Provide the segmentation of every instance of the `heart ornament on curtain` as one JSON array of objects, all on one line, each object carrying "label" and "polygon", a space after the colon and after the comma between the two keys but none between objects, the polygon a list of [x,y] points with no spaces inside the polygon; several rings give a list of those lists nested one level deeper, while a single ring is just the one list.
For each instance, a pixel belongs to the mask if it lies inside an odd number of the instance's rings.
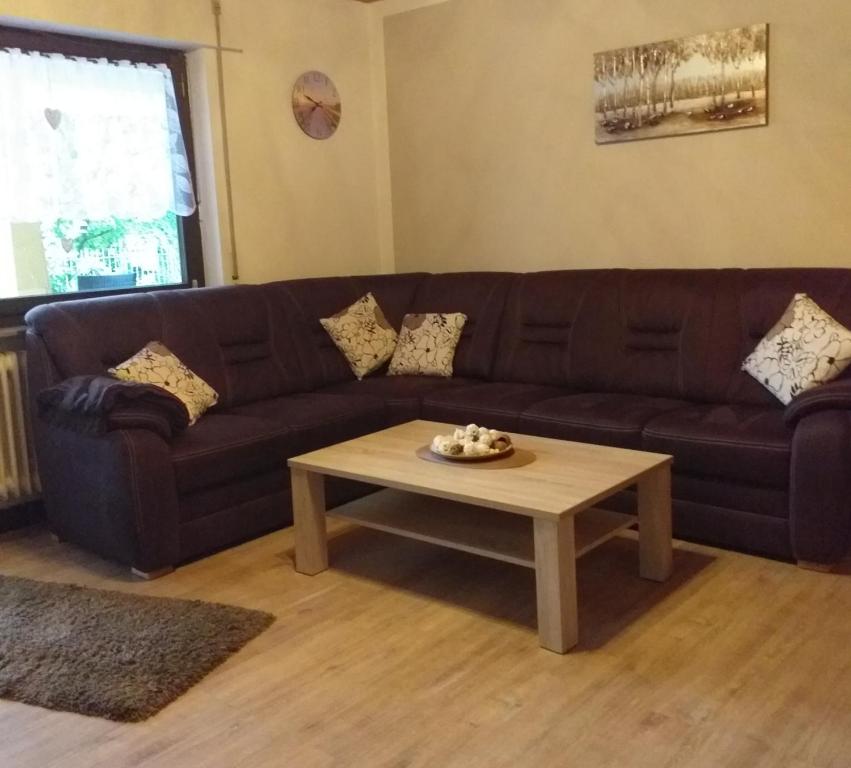
[{"label": "heart ornament on curtain", "polygon": [[45,108],[44,112],[46,120],[53,129],[57,131],[62,119],[62,114],[59,109]]}]

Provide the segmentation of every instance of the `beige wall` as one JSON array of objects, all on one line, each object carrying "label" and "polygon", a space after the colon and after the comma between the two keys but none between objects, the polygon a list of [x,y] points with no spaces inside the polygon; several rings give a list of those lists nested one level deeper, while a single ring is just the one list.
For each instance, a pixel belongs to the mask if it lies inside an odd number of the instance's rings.
[{"label": "beige wall", "polygon": [[387,16],[441,3],[448,0],[381,0],[370,5],[371,23],[371,36],[373,109],[376,153],[377,221],[382,272],[391,272],[395,271],[395,252],[393,234],[394,225],[393,220],[391,175],[389,144],[386,71],[384,33],[384,21]]},{"label": "beige wall", "polygon": [[[224,45],[244,49],[244,54],[224,54],[238,252],[242,283],[302,276],[377,272],[393,258],[381,254],[378,228],[376,123],[373,58],[373,17],[370,6],[344,0],[223,0]],[[188,47],[216,42],[210,0],[103,0],[94,3],[77,0],[3,0],[0,13],[14,17],[138,37],[176,41]],[[208,172],[214,171],[216,185],[201,183],[208,276],[210,282],[229,281],[231,273],[222,181],[221,140],[213,54],[200,52],[192,62],[194,120],[201,139],[198,149]],[[311,140],[295,125],[290,106],[291,87],[298,74],[308,69],[324,69],[335,81],[343,97],[343,119],[337,134],[325,143]]]},{"label": "beige wall", "polygon": [[[851,50],[848,43],[851,7],[847,0],[820,0],[814,3],[755,0],[744,5],[726,0],[611,0],[606,3],[565,0],[453,0],[385,19],[385,33],[394,234],[398,270],[527,269],[604,266],[851,265]],[[595,51],[763,21],[771,23],[769,127],[597,147],[593,141],[591,59]]]},{"label": "beige wall", "polygon": [[[236,146],[232,158],[237,229],[242,242],[240,258],[247,275],[257,282],[281,277],[377,272],[380,266],[376,203],[376,171],[369,10],[359,3],[334,0],[231,0],[230,6],[239,6],[238,23],[230,25],[225,44],[244,48],[246,53],[227,58],[228,112]],[[292,83],[299,74],[309,68],[325,71],[333,78],[343,98],[343,118],[337,133],[328,141],[312,141],[295,125],[290,105]]]},{"label": "beige wall", "polygon": [[31,20],[41,24],[75,27],[82,32],[89,30],[156,39],[201,43],[214,43],[215,39],[209,0],[108,0],[97,2],[82,2],[78,0],[3,0],[0,10],[1,15]]}]

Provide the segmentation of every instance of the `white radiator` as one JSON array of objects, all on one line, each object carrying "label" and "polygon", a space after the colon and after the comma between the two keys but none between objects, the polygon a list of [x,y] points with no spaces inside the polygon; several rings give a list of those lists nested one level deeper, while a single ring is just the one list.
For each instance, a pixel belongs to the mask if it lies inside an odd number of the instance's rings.
[{"label": "white radiator", "polygon": [[0,507],[8,507],[32,500],[40,494],[40,484],[35,463],[27,405],[25,370],[26,353],[22,350],[14,351],[0,351]]}]

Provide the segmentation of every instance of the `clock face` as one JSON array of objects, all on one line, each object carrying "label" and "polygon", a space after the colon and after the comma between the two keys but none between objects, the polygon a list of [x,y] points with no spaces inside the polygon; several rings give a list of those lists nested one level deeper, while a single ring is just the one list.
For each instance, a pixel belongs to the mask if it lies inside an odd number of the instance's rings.
[{"label": "clock face", "polygon": [[341,101],[334,83],[323,73],[316,71],[309,71],[299,77],[294,86],[292,100],[294,116],[301,129],[309,136],[315,139],[328,139],[334,134],[341,120]]}]

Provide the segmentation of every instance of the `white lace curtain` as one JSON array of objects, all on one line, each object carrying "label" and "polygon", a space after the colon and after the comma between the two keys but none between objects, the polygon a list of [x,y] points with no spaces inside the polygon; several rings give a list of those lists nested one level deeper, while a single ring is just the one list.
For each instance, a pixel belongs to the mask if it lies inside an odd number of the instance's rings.
[{"label": "white lace curtain", "polygon": [[59,218],[78,219],[127,218],[158,219],[170,211],[181,216],[191,215],[196,206],[189,166],[179,121],[171,71],[167,67],[87,60],[13,50],[0,50],[0,221],[36,222]]}]

